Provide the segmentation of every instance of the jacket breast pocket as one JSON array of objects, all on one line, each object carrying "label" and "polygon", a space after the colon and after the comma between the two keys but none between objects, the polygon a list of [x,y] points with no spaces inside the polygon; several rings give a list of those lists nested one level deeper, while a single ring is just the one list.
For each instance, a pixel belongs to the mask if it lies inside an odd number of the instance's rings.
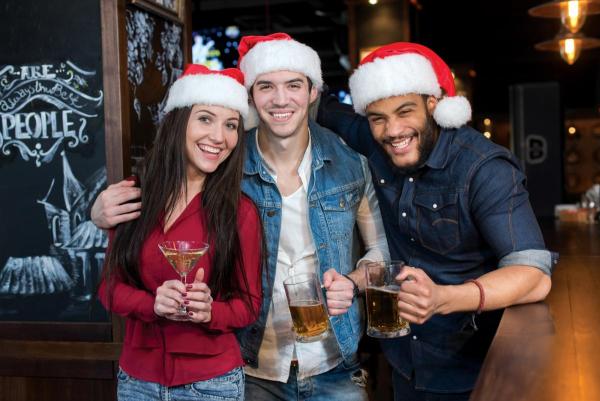
[{"label": "jacket breast pocket", "polygon": [[347,239],[352,237],[356,214],[361,198],[360,189],[358,187],[347,190],[323,196],[320,200],[321,205],[327,226],[331,235],[335,239]]},{"label": "jacket breast pocket", "polygon": [[416,194],[414,202],[416,206],[417,226],[418,236],[422,246],[440,254],[445,254],[459,245],[460,241],[460,231],[458,215],[458,193],[426,193],[424,194]]}]

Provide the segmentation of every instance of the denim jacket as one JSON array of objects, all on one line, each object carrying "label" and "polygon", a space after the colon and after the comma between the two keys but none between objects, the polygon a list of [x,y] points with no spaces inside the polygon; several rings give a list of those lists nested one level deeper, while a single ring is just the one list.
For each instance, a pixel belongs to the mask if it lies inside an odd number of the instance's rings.
[{"label": "denim jacket", "polygon": [[[308,190],[309,223],[319,263],[318,271],[321,278],[324,272],[332,268],[343,274],[347,274],[354,269],[352,257],[352,239],[358,207],[364,193],[368,166],[365,158],[349,148],[337,135],[309,120],[312,158],[311,175]],[[258,151],[256,141],[257,129],[246,134],[246,156],[242,189],[257,205],[262,220],[267,251],[267,265],[263,275],[263,300],[258,320],[237,333],[245,362],[253,367],[257,367],[257,358],[263,335],[272,298],[273,283],[275,276],[279,238],[281,227],[282,198]],[[357,302],[354,302],[347,313],[329,318],[341,353],[345,361],[354,360],[360,338],[362,334],[362,320]]]},{"label": "denim jacket", "polygon": [[[373,138],[367,120],[330,101],[323,102],[319,122],[338,133],[353,148],[368,157],[392,258],[404,260],[411,266],[422,268],[436,284],[459,284],[506,265],[526,265],[536,267],[550,275],[554,257],[546,250],[539,226],[529,204],[524,175],[519,163],[507,149],[493,143],[469,127],[442,131],[425,165],[414,174],[404,175],[396,169],[385,152]],[[469,313],[455,313],[447,315],[435,315],[423,325],[412,324],[411,336],[379,342],[388,360],[397,372],[408,378],[414,378],[416,389],[439,392],[464,392],[472,389],[502,312],[494,311],[476,316]]]}]

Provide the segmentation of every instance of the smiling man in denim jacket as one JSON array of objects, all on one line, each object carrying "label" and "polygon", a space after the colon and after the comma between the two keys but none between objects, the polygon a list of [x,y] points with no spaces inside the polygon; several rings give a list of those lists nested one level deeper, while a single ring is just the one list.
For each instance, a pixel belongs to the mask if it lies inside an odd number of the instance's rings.
[{"label": "smiling man in denim jacket", "polygon": [[[322,86],[320,59],[313,49],[292,39],[286,33],[266,36],[244,37],[240,43],[240,69],[244,72],[253,105],[260,119],[258,129],[247,132],[247,152],[242,190],[256,202],[261,214],[268,257],[267,270],[263,275],[263,303],[258,320],[238,334],[245,362],[247,400],[367,400],[362,371],[358,369],[357,350],[363,327],[358,304],[353,298],[357,291],[364,289],[364,273],[360,265],[355,271],[352,259],[352,235],[357,222],[368,252],[362,260],[381,260],[390,257],[366,159],[353,151],[334,134],[308,118],[309,105],[315,101]],[[295,342],[290,315],[283,287],[283,280],[291,275],[305,272],[317,273],[327,291],[327,298],[333,335],[321,341],[304,344]]]},{"label": "smiling man in denim jacket", "polygon": [[411,43],[395,43],[379,48],[363,59],[349,81],[355,114],[330,99],[322,102],[319,122],[340,134],[347,143],[368,158],[380,206],[392,258],[405,260],[409,266],[397,279],[403,280],[398,305],[402,317],[413,323],[411,335],[400,339],[382,340],[381,345],[393,369],[395,400],[468,400],[504,306],[543,300],[551,288],[552,255],[546,249],[525,188],[525,177],[518,162],[508,150],[494,144],[479,133],[464,125],[471,118],[471,107],[466,99],[456,95],[452,74],[442,59],[426,47]]}]

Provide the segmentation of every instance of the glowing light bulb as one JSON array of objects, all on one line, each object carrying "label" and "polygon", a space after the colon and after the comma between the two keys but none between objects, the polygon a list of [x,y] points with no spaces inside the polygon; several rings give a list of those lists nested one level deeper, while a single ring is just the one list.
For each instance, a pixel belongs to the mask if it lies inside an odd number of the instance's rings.
[{"label": "glowing light bulb", "polygon": [[585,21],[586,17],[586,4],[577,0],[571,0],[566,2],[561,2],[561,22],[571,33],[575,33],[579,31],[583,25]]},{"label": "glowing light bulb", "polygon": [[574,64],[578,58],[580,54],[581,50],[581,44],[579,39],[568,38],[560,40],[560,53],[562,58],[570,65]]},{"label": "glowing light bulb", "polygon": [[378,0],[369,0],[368,2],[370,3],[368,4],[375,5],[378,3]]}]

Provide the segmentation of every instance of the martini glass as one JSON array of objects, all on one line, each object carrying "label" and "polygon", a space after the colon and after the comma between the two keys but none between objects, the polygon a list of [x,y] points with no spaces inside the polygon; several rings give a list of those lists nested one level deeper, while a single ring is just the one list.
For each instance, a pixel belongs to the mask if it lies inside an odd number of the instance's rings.
[{"label": "martini glass", "polygon": [[[183,284],[186,285],[187,275],[193,268],[201,256],[205,254],[209,247],[208,243],[197,241],[169,240],[158,243],[158,247],[170,264],[179,275]],[[182,320],[188,320],[187,309],[184,304],[180,304],[178,312]]]}]

